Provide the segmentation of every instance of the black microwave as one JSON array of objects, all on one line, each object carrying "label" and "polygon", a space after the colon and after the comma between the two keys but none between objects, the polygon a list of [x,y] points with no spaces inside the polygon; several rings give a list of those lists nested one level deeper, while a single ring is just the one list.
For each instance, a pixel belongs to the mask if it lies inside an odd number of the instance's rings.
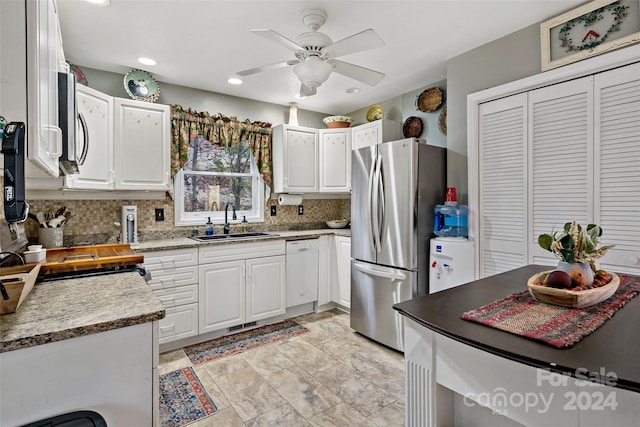
[{"label": "black microwave", "polygon": [[88,144],[88,134],[83,116],[78,115],[76,100],[76,76],[71,73],[58,72],[58,100],[59,126],[62,131],[62,153],[59,159],[59,167],[61,174],[65,175],[78,174],[87,154]]}]

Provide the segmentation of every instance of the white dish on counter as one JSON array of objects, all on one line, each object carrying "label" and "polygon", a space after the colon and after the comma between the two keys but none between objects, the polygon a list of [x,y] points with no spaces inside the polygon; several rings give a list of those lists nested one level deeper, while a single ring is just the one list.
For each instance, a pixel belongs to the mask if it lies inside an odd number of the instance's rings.
[{"label": "white dish on counter", "polygon": [[330,228],[334,229],[338,229],[347,227],[349,223],[349,221],[345,219],[341,220],[338,220],[326,221],[326,225]]}]

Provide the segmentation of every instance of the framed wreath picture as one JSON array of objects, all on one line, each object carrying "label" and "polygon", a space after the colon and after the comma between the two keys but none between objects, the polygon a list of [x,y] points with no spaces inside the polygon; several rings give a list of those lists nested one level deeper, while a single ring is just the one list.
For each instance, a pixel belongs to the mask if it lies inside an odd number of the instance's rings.
[{"label": "framed wreath picture", "polygon": [[640,0],[596,0],[540,24],[541,40],[541,58],[542,72],[640,42]]}]

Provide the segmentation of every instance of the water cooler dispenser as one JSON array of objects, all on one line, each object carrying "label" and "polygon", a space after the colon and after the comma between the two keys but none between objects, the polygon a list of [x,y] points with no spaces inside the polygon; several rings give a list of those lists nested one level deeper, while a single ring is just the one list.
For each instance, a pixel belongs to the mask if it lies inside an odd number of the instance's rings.
[{"label": "water cooler dispenser", "polygon": [[429,282],[429,293],[433,293],[448,289],[474,280],[474,242],[467,239],[468,231],[468,207],[463,205],[448,205],[437,205],[434,210],[435,215],[434,232],[438,237],[431,239],[430,245]]}]

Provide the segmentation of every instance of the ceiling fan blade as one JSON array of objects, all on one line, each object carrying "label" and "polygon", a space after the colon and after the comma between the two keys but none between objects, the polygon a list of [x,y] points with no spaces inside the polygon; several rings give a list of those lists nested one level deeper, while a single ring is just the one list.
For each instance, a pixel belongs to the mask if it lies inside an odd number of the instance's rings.
[{"label": "ceiling fan blade", "polygon": [[316,88],[310,87],[304,84],[301,84],[299,95],[302,97],[306,97],[311,96],[316,94]]},{"label": "ceiling fan blade", "polygon": [[274,31],[269,29],[254,29],[250,30],[255,34],[259,35],[267,39],[275,42],[295,52],[301,51],[305,51],[305,49],[289,39]]},{"label": "ceiling fan blade", "polygon": [[385,46],[384,42],[373,29],[368,29],[363,31],[329,45],[322,48],[322,53],[331,58],[335,58],[354,53],[370,49]]},{"label": "ceiling fan blade", "polygon": [[338,73],[362,82],[369,85],[373,86],[377,85],[384,77],[386,74],[366,68],[349,63],[337,60],[332,60],[328,62],[334,66],[334,72]]},{"label": "ceiling fan blade", "polygon": [[282,62],[258,67],[237,72],[235,74],[239,76],[246,76],[262,72],[276,69],[281,68],[299,63],[301,61],[295,60],[289,60],[291,61]]}]

